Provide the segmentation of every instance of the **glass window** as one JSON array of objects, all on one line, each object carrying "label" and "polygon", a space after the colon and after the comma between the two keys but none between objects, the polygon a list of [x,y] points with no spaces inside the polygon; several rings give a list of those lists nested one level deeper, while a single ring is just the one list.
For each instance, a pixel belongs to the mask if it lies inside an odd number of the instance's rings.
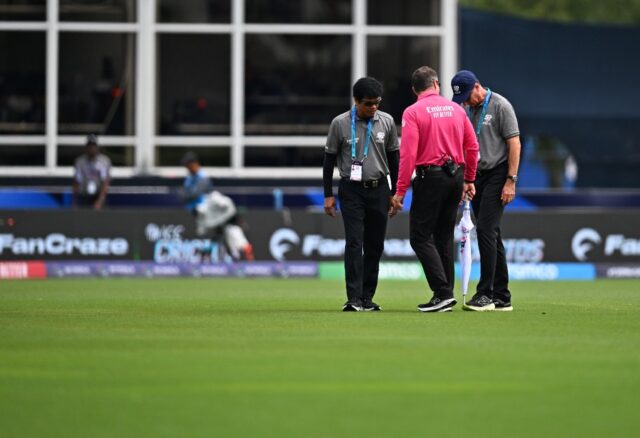
[{"label": "glass window", "polygon": [[351,37],[339,35],[250,35],[246,35],[245,102],[245,133],[250,134],[326,134],[331,121],[335,116],[349,109],[351,90]]},{"label": "glass window", "polygon": [[447,0],[405,0],[397,2],[393,2],[386,0],[368,0],[367,13],[368,17],[367,22],[374,25],[439,25],[441,21],[441,10],[440,3]]},{"label": "glass window", "polygon": [[324,153],[324,148],[320,146],[316,147],[281,147],[247,146],[245,149],[245,161],[244,165],[247,167],[291,167],[299,168],[303,167],[312,168],[322,168]]},{"label": "glass window", "polygon": [[0,134],[43,134],[45,130],[45,68],[46,58],[45,53],[46,37],[44,32],[19,32],[0,32],[0,89]]},{"label": "glass window", "polygon": [[134,135],[134,83],[135,51],[133,34],[91,33],[61,32],[60,37],[59,74],[59,112],[58,129],[60,134],[85,134],[90,133],[116,135]]},{"label": "glass window", "polygon": [[[415,69],[423,65],[428,65],[440,73],[440,42],[438,37],[373,36],[368,37],[367,70],[369,75],[377,78],[384,84],[384,90],[383,101],[380,109],[391,114],[399,126],[404,109],[415,102],[415,97],[411,88],[411,75]],[[440,78],[446,83],[445,78]]]},{"label": "glass window", "polygon": [[5,166],[45,166],[45,149],[44,145],[0,145],[0,165]]},{"label": "glass window", "polygon": [[[135,150],[133,146],[100,146],[100,152],[105,155],[110,159],[113,166],[120,166],[131,167],[135,165]],[[58,147],[57,166],[73,166],[75,162],[75,159],[84,153],[85,147],[83,146],[78,146],[60,145]]]},{"label": "glass window", "polygon": [[157,22],[182,23],[231,23],[231,0],[205,0],[195,1],[173,0],[158,0],[157,5]]},{"label": "glass window", "polygon": [[165,167],[179,167],[182,158],[188,151],[192,151],[196,153],[202,166],[209,167],[230,167],[231,163],[231,148],[226,146],[208,147],[196,147],[192,148],[181,146],[160,146],[155,149],[155,158],[156,166]]},{"label": "glass window", "polygon": [[59,11],[61,21],[100,22],[132,22],[136,21],[136,0],[60,0]]},{"label": "glass window", "polygon": [[160,134],[179,135],[228,135],[230,131],[230,35],[163,34],[158,36],[158,86],[159,130]]},{"label": "glass window", "polygon": [[0,21],[42,21],[46,20],[46,0],[0,0]]},{"label": "glass window", "polygon": [[298,0],[294,1],[288,0],[246,0],[246,7],[245,9],[246,21],[250,23],[306,23],[341,24],[350,24],[352,20],[351,15],[352,9],[351,0]]}]

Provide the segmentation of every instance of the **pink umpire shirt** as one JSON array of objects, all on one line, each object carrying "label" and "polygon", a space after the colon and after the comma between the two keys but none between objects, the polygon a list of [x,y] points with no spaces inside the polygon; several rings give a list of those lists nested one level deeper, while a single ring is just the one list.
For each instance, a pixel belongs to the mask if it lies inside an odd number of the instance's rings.
[{"label": "pink umpire shirt", "polygon": [[417,102],[405,109],[402,120],[402,134],[400,150],[400,163],[396,194],[400,196],[404,196],[410,184],[411,176],[417,166],[442,165],[448,155],[458,164],[465,164],[464,180],[474,182],[476,173],[479,147],[474,130],[463,108],[459,105],[442,97],[435,91],[428,91],[418,96]]}]

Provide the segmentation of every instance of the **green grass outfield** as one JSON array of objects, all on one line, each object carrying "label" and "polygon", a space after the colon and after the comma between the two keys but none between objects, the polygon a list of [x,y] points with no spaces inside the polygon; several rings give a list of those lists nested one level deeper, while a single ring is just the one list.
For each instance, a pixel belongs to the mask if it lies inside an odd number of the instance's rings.
[{"label": "green grass outfield", "polygon": [[383,281],[376,299],[385,309],[378,313],[343,313],[338,310],[344,302],[342,282],[309,280],[106,280],[0,281],[0,437],[137,437],[320,436],[611,437],[637,436],[640,399],[640,282],[623,280],[588,282],[513,282],[514,313],[463,313],[458,305],[451,314],[420,314],[414,307],[427,299],[423,282]]}]

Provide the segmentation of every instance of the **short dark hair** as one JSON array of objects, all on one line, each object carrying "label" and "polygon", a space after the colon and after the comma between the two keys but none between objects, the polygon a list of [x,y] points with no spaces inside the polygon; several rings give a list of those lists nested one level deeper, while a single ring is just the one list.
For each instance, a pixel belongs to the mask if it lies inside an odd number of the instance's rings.
[{"label": "short dark hair", "polygon": [[191,163],[198,162],[199,162],[199,159],[197,155],[192,151],[188,151],[188,152],[184,154],[181,160],[181,165],[185,166]]},{"label": "short dark hair", "polygon": [[377,98],[382,96],[383,90],[383,86],[379,81],[372,77],[364,77],[357,80],[353,86],[353,96],[356,100],[360,101],[366,97]]},{"label": "short dark hair", "polygon": [[417,69],[413,72],[411,80],[412,86],[417,94],[431,87],[434,80],[436,81],[438,80],[438,76],[437,72],[433,69],[427,66],[422,66]]}]

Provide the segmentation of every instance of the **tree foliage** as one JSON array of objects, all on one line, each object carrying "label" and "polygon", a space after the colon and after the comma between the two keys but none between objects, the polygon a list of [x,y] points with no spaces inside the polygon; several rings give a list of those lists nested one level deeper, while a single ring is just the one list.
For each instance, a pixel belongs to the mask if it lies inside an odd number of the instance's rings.
[{"label": "tree foliage", "polygon": [[525,18],[565,22],[577,22],[595,24],[607,24],[640,25],[640,0],[458,0],[461,6],[518,16]]}]

